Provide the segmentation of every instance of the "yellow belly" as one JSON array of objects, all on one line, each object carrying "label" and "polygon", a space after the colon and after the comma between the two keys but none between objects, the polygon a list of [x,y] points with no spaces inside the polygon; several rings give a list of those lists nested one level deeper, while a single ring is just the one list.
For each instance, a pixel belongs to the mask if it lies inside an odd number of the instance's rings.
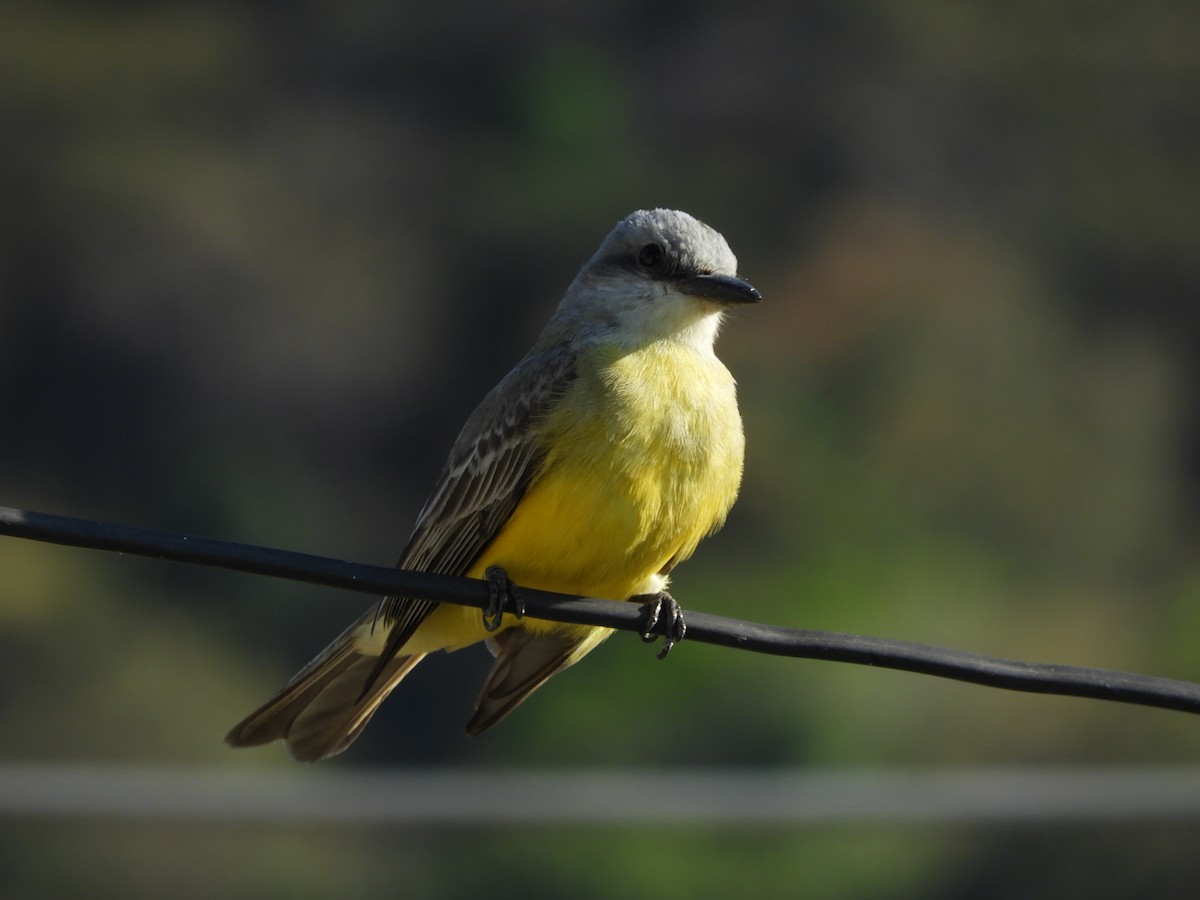
[{"label": "yellow belly", "polygon": [[[621,600],[663,588],[667,569],[691,555],[701,539],[721,525],[735,498],[741,479],[743,442],[732,378],[716,358],[687,349],[657,344],[629,353],[611,352],[580,372],[571,390],[539,430],[546,461],[513,514],[470,571],[470,577],[482,578],[489,566],[501,565],[516,584],[552,591]],[[486,638],[478,610],[444,605],[435,610],[404,651],[460,647]],[[521,626],[538,630],[572,626],[525,618]]]}]

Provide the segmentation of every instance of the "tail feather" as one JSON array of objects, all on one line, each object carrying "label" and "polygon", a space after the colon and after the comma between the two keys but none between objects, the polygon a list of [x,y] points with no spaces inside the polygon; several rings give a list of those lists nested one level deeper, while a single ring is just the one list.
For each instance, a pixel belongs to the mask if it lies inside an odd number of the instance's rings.
[{"label": "tail feather", "polygon": [[[300,761],[315,761],[341,753],[356,739],[382,701],[423,658],[425,654],[395,657],[379,669],[377,655],[360,651],[351,628],[341,636],[272,698],[236,725],[226,736],[226,742],[235,747],[259,745],[281,739],[285,741],[292,756]],[[378,677],[368,686],[368,680],[378,668]]]},{"label": "tail feather", "polygon": [[373,656],[360,656],[341,672],[333,675],[326,685],[290,724],[285,739],[292,756],[303,761],[315,761],[341,753],[357,738],[381,703],[409,672],[424,658],[425,654],[396,657],[387,663],[379,677],[364,695],[363,684],[376,668],[377,658]]},{"label": "tail feather", "polygon": [[595,628],[582,631],[567,631],[535,632],[516,627],[500,633],[488,641],[488,646],[497,657],[476,701],[476,712],[465,729],[469,735],[476,736],[502,720],[554,675],[578,661],[612,633],[610,629]]}]

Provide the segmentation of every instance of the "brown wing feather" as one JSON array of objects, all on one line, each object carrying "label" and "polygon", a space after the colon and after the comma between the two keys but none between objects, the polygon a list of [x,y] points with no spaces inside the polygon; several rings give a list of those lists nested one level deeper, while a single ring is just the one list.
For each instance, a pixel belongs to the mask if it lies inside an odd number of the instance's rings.
[{"label": "brown wing feather", "polygon": [[414,531],[397,565],[403,568],[459,575],[466,571],[511,513],[532,476],[535,461],[540,455],[531,426],[560,398],[574,378],[573,358],[564,347],[528,357],[498,384],[473,413],[458,436],[432,494],[419,515]]},{"label": "brown wing feather", "polygon": [[[572,356],[562,347],[526,357],[482,402],[465,424],[400,560],[402,568],[464,575],[502,527],[536,474],[540,456],[532,426],[564,392],[574,376]],[[391,597],[383,599],[295,676],[282,690],[231,730],[225,740],[236,747],[285,739],[293,755],[302,760],[317,760],[341,752],[355,739],[384,698],[424,656],[395,656],[437,604],[419,599]],[[360,653],[354,634],[363,626],[390,629],[381,655]]]},{"label": "brown wing feather", "polygon": [[[511,515],[534,476],[542,455],[531,426],[562,396],[574,376],[573,357],[562,347],[529,356],[493,389],[467,421],[459,435],[433,491],[419,515],[413,533],[398,563],[398,568],[458,575],[465,574]],[[390,631],[383,658],[400,649],[437,604],[430,601],[401,597],[386,597],[377,606],[376,616]]]}]

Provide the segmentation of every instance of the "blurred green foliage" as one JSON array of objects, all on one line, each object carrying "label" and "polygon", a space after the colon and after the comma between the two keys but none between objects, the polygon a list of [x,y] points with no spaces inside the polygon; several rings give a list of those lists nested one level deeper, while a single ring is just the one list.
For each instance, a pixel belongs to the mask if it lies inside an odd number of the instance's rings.
[{"label": "blurred green foliage", "polygon": [[[638,206],[686,208],[724,232],[766,301],[728,324],[720,349],[740,383],[749,441],[745,491],[728,524],[675,578],[683,606],[776,623],[889,635],[1002,655],[1200,678],[1200,400],[1200,282],[1196,238],[1200,233],[1200,10],[1190,2],[841,2],[655,5],[579,0],[566,4],[3,4],[0,34],[0,503],[383,562],[393,559],[463,417],[532,340],[575,270],[617,219]],[[7,896],[385,896],[702,896],[739,890],[820,897],[1175,896],[1197,878],[1196,827],[890,828],[381,830],[18,822],[1,823],[0,890]],[[340,765],[369,762],[505,765],[912,765],[1193,762],[1200,743],[1184,715],[997,692],[912,676],[682,646],[664,666],[639,642],[617,637],[483,740],[460,736],[486,659],[472,651],[430,661],[396,695]],[[279,747],[232,755],[219,737],[366,604],[357,597],[92,553],[0,541],[0,757],[289,766]]]}]

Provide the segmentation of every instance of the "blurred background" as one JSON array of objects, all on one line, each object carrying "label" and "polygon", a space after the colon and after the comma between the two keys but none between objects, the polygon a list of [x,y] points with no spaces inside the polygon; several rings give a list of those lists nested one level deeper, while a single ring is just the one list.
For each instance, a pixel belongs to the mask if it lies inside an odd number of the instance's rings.
[{"label": "blurred background", "polygon": [[[765,301],[726,324],[718,350],[738,379],[749,444],[744,492],[725,529],[675,574],[682,606],[777,624],[884,635],[1003,656],[1123,669],[1200,681],[1200,56],[1200,6],[1182,1],[1132,4],[851,0],[741,4],[576,0],[566,3],[74,3],[0,2],[0,504],[391,564],[465,416],[532,342],[574,273],[616,221],[636,207],[682,207],[723,232]],[[1200,821],[753,825],[405,827],[7,817],[0,818],[0,890],[6,897],[111,896],[708,896],[735,890],[826,897],[1189,896],[1200,873]],[[1160,768],[1196,762],[1200,733],[1186,714],[996,691],[911,675],[681,645],[665,665],[637,640],[620,634],[483,739],[461,733],[489,658],[479,649],[430,660],[393,696],[352,751],[307,773],[437,765],[483,770],[955,770],[983,766]],[[0,546],[0,757],[13,762],[199,766],[231,773],[297,771],[280,746],[233,753],[220,738],[369,603],[359,595],[4,538]]]}]

